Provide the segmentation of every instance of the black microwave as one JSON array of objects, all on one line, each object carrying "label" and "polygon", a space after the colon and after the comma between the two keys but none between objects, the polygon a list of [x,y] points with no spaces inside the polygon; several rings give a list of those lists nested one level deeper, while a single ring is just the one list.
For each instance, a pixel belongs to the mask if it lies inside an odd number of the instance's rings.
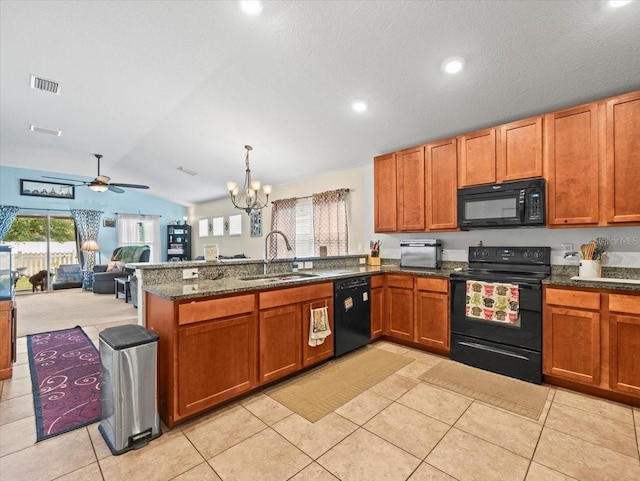
[{"label": "black microwave", "polygon": [[466,230],[480,228],[539,227],[545,226],[545,181],[542,177],[537,179],[471,187],[459,189],[457,197],[458,225],[461,229]]}]

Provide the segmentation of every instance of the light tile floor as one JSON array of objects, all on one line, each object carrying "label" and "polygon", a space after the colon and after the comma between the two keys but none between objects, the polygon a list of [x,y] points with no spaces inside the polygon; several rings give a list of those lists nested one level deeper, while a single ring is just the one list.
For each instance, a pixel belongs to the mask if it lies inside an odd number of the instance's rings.
[{"label": "light tile floor", "polygon": [[[170,430],[163,426],[163,435],[144,448],[118,456],[112,456],[97,428],[96,424],[35,444],[35,423],[26,351],[26,338],[20,338],[13,379],[0,382],[0,480],[115,480],[130,479],[159,480],[336,481],[408,480],[413,481],[487,481],[640,480],[640,410],[565,390],[551,389],[545,409],[536,421],[418,381],[417,377],[438,361],[438,357],[386,342],[378,342],[375,347],[405,354],[416,360],[316,423],[310,423],[261,392]],[[96,345],[100,330],[110,325],[85,329]]]}]

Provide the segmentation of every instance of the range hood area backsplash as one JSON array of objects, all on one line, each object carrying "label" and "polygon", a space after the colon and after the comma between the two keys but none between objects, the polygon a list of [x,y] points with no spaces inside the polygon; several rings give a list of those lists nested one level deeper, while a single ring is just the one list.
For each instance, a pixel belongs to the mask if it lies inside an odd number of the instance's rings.
[{"label": "range hood area backsplash", "polygon": [[504,245],[515,246],[551,246],[552,265],[578,266],[579,258],[564,258],[563,244],[573,244],[573,250],[579,250],[581,244],[587,243],[595,237],[606,237],[611,245],[604,257],[603,267],[617,267],[640,268],[640,227],[609,227],[602,228],[553,229],[541,228],[494,229],[487,229],[470,231],[388,234],[374,234],[383,243],[382,258],[400,259],[400,240],[411,239],[435,238],[441,240],[443,245],[443,261],[451,261],[466,262],[468,257],[468,246],[477,246],[480,241],[486,246]]}]

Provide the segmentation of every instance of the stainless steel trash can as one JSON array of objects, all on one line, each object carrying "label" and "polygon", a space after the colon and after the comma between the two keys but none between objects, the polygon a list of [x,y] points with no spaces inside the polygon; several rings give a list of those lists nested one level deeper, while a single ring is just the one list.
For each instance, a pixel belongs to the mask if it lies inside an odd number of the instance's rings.
[{"label": "stainless steel trash can", "polygon": [[114,455],[118,455],[133,449],[137,449],[144,446],[153,439],[161,435],[160,423],[157,407],[157,373],[156,364],[158,335],[138,325],[124,325],[103,330],[99,336],[99,348],[101,364],[100,374],[101,404],[101,418],[99,430]]}]

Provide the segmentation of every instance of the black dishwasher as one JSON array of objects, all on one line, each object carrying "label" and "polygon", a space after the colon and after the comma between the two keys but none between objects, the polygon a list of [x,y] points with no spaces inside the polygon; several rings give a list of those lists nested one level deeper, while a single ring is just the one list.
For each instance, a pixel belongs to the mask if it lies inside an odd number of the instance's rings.
[{"label": "black dishwasher", "polygon": [[362,276],[334,281],[334,356],[339,356],[366,345],[370,343],[370,276]]}]

